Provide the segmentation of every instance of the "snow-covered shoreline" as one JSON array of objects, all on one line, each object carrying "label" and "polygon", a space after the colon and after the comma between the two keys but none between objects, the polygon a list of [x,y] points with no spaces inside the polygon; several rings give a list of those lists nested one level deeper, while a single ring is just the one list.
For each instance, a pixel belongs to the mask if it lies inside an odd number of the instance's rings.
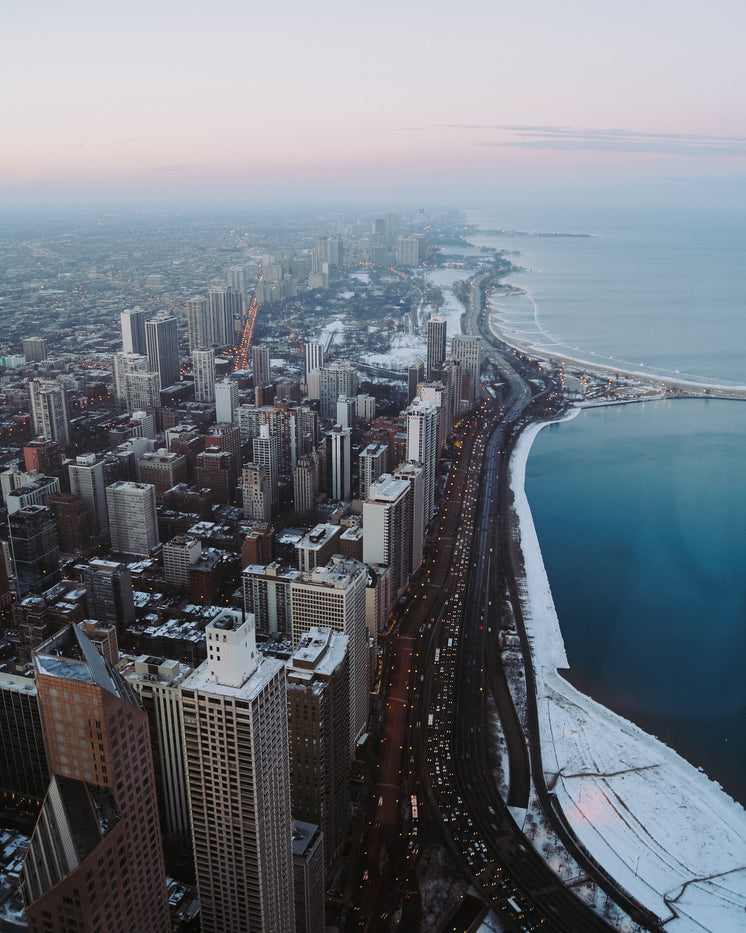
[{"label": "snow-covered shoreline", "polygon": [[720,933],[746,929],[746,811],[716,784],[665,744],[575,689],[558,671],[569,667],[560,626],[525,490],[525,469],[532,442],[544,424],[533,424],[523,432],[512,455],[509,478],[515,501],[518,540],[524,557],[525,579],[521,594],[523,612],[535,666],[544,772],[572,826],[596,860],[641,902],[667,922],[667,930],[682,933],[705,930]]}]

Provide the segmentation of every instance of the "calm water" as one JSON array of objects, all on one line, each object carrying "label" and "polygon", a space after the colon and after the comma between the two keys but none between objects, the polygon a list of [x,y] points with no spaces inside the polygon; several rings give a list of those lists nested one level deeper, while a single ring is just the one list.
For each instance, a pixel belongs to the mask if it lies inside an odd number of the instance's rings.
[{"label": "calm water", "polygon": [[[527,490],[575,684],[676,748],[746,805],[746,486],[742,477],[746,454],[746,402],[686,400],[595,410],[539,433],[527,465]],[[520,252],[513,262],[527,269],[510,280],[527,294],[509,300],[509,320],[540,343],[576,357],[661,374],[674,373],[719,384],[746,384],[746,222],[732,213],[678,210],[663,217],[638,211],[578,215],[568,206],[561,223],[491,213],[468,217],[485,228],[593,234],[588,238],[489,237],[490,245]]]}]

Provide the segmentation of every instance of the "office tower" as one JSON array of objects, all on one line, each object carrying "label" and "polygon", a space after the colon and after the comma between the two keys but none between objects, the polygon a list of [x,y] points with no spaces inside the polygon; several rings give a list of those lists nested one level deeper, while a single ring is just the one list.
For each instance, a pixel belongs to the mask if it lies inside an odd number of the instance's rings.
[{"label": "office tower", "polygon": [[163,314],[154,320],[147,321],[145,325],[148,368],[150,372],[159,372],[160,390],[180,382],[178,333],[176,317]]},{"label": "office tower", "polygon": [[149,313],[144,309],[137,307],[136,308],[123,311],[120,316],[122,334],[123,352],[127,354],[145,355],[147,351],[145,324]]},{"label": "office tower", "polygon": [[262,345],[254,345],[251,349],[253,379],[255,388],[261,386],[265,386],[271,382],[270,350],[269,347]]},{"label": "office tower", "polygon": [[416,396],[406,411],[407,425],[407,460],[416,462],[422,465],[424,472],[425,524],[428,524],[434,513],[436,464],[437,460],[437,408],[432,404]]},{"label": "office tower", "polygon": [[127,556],[147,557],[159,542],[156,507],[156,492],[153,485],[129,481],[119,481],[107,487],[106,492],[112,550]]},{"label": "office tower", "polygon": [[235,339],[234,321],[243,319],[243,301],[239,292],[224,283],[215,283],[209,287],[208,295],[210,322],[212,330],[212,344],[221,347],[234,345]]},{"label": "office tower", "polygon": [[178,535],[163,544],[163,558],[164,576],[167,582],[178,587],[185,592],[189,590],[189,569],[200,559],[202,552],[202,546],[200,540],[190,535]]},{"label": "office tower", "polygon": [[319,826],[295,819],[293,826],[293,870],[295,913],[295,933],[322,933],[326,930],[325,919],[325,899],[324,838]]},{"label": "office tower", "polygon": [[306,519],[313,513],[315,506],[315,500],[318,489],[318,456],[313,456],[298,458],[293,475],[293,488],[295,513],[297,518]]},{"label": "office tower", "polygon": [[290,749],[293,814],[296,819],[317,824],[323,832],[326,864],[330,865],[339,853],[347,833],[350,807],[349,685],[348,636],[325,626],[312,626],[300,639],[286,667],[288,700],[288,726]]},{"label": "office tower", "polygon": [[368,564],[384,564],[391,569],[391,581],[393,597],[397,600],[407,586],[409,568],[409,550],[408,543],[410,539],[409,514],[410,487],[408,482],[392,478],[389,474],[385,474],[370,486],[368,497],[363,504],[363,561]]},{"label": "office tower", "polygon": [[242,493],[243,513],[245,518],[267,523],[271,520],[272,500],[272,491],[269,479],[269,472],[266,465],[254,463],[245,463],[242,469]]},{"label": "office tower", "polygon": [[86,507],[88,512],[93,535],[98,535],[108,530],[108,516],[106,498],[106,485],[103,460],[94,454],[77,455],[75,462],[68,464],[70,493],[79,497]]},{"label": "office tower", "polygon": [[335,554],[339,553],[340,546],[339,541],[342,531],[341,525],[325,524],[320,523],[313,527],[295,546],[298,568],[302,572],[309,573],[318,566],[324,566],[331,558]]},{"label": "office tower", "polygon": [[20,509],[29,505],[48,505],[49,495],[60,493],[60,480],[54,476],[45,476],[34,473],[21,474],[26,477],[26,482],[17,486],[6,495],[6,505],[8,514],[12,514]]},{"label": "office tower", "polygon": [[57,531],[59,547],[62,554],[71,555],[78,555],[91,545],[91,531],[90,520],[87,509],[80,499],[70,494],[56,493],[49,496],[47,504],[53,514]]},{"label": "office tower", "polygon": [[345,429],[336,426],[329,434],[331,441],[331,474],[330,495],[331,499],[347,501],[351,498],[351,432],[349,428]]},{"label": "office tower", "polygon": [[70,624],[35,651],[33,659],[51,780],[23,865],[21,879],[30,931],[105,931],[109,933],[164,933],[171,930],[147,716],[127,682],[97,651],[79,624]]},{"label": "office tower", "polygon": [[326,566],[318,566],[309,573],[304,573],[291,584],[292,634],[293,645],[297,646],[305,633],[314,626],[325,626],[349,636],[350,718],[349,746],[352,753],[359,736],[365,731],[368,715],[368,631],[366,623],[366,598],[365,594],[368,570],[365,565],[357,561],[334,555]]},{"label": "office tower", "polygon": [[197,456],[195,462],[195,483],[198,487],[210,489],[215,496],[216,501],[225,504],[233,502],[236,493],[236,489],[239,473],[236,468],[234,456],[228,451],[216,450],[209,451],[205,450]]},{"label": "office tower", "polygon": [[335,362],[320,369],[320,383],[319,387],[320,397],[320,413],[322,417],[332,419],[336,418],[336,404],[339,396],[352,397],[356,395],[358,383],[357,378],[357,372],[349,362]]},{"label": "office tower", "polygon": [[201,297],[187,299],[186,308],[189,348],[190,356],[199,348],[211,347],[213,343],[213,332],[211,324],[211,317],[209,312],[210,306],[207,298]]},{"label": "office tower", "polygon": [[451,357],[460,362],[462,369],[469,379],[468,393],[465,394],[470,407],[474,404],[477,394],[477,389],[479,384],[481,365],[481,340],[478,336],[455,335],[451,342]]},{"label": "office tower", "polygon": [[181,483],[186,482],[187,476],[187,462],[184,456],[174,451],[169,452],[162,448],[156,451],[146,452],[137,461],[138,471],[140,482],[154,486],[157,504],[162,504],[163,497],[166,491]]},{"label": "office tower", "polygon": [[292,872],[292,826],[287,727],[287,705],[284,663],[257,652],[253,615],[242,622],[241,613],[225,610],[206,626],[207,660],[181,684],[183,741],[185,748],[195,866],[200,902],[202,933],[244,933],[255,930],[293,931],[294,923]]},{"label": "office tower", "polygon": [[299,577],[300,572],[277,562],[268,561],[266,565],[250,563],[243,568],[242,575],[243,604],[246,612],[254,615],[257,632],[264,634],[280,633],[287,638],[291,638],[291,622],[292,616],[290,590],[292,582]]},{"label": "office tower", "polygon": [[261,423],[259,436],[252,439],[252,447],[253,461],[256,465],[266,467],[269,485],[271,492],[273,505],[279,503],[279,478],[281,441],[275,436],[270,435],[269,426]]},{"label": "office tower", "polygon": [[155,776],[157,798],[162,830],[167,835],[188,838],[190,830],[185,754],[182,739],[180,685],[193,669],[178,661],[148,656],[139,656],[132,666],[124,671],[124,676],[137,693],[141,704],[148,717]]},{"label": "office tower", "polygon": [[212,348],[205,349],[203,348],[192,351],[195,401],[211,402],[215,401],[215,354]]},{"label": "office tower", "polygon": [[30,441],[23,449],[25,466],[27,471],[35,471],[40,474],[58,477],[62,481],[64,474],[62,463],[62,454],[60,446],[57,442],[42,437]]},{"label": "office tower", "polygon": [[352,428],[356,412],[356,398],[348,398],[343,396],[339,396],[337,401],[336,410],[336,424],[343,428]]},{"label": "office tower", "polygon": [[44,744],[36,684],[33,680],[27,677],[0,672],[0,747],[4,751],[0,756],[0,798],[5,806],[11,806],[14,800],[23,805],[30,801],[38,805],[42,803],[49,781],[49,775]]},{"label": "office tower", "polygon": [[324,356],[322,344],[318,342],[307,342],[304,346],[305,372],[305,378],[307,383],[309,373],[322,368],[324,364]]},{"label": "office tower", "polygon": [[121,632],[135,622],[135,613],[132,582],[130,571],[125,564],[107,560],[91,559],[83,569],[83,580],[86,590],[86,600],[89,617],[113,626]]},{"label": "office tower", "polygon": [[24,338],[22,342],[22,347],[26,362],[40,362],[48,358],[48,342],[46,337],[32,337],[30,338]]},{"label": "office tower", "polygon": [[417,394],[417,389],[419,384],[425,380],[425,367],[423,361],[417,361],[409,366],[408,371],[408,404]]},{"label": "office tower", "polygon": [[62,447],[70,444],[69,426],[65,393],[64,388],[56,382],[42,379],[33,379],[29,386],[32,414],[36,435],[58,442]]},{"label": "office tower", "polygon": [[422,561],[425,530],[425,523],[424,486],[425,478],[424,469],[421,465],[410,462],[404,462],[393,473],[394,479],[405,480],[410,484],[409,511],[409,525],[410,535],[407,543],[408,561],[408,572],[414,575]]},{"label": "office tower", "polygon": [[216,421],[224,423],[236,423],[236,410],[239,405],[239,395],[238,384],[233,380],[227,378],[215,383]]},{"label": "office tower", "polygon": [[438,315],[431,317],[427,324],[427,342],[426,375],[428,380],[433,380],[445,361],[446,355],[446,320]]},{"label": "office tower", "polygon": [[370,485],[386,472],[388,455],[388,446],[383,444],[370,443],[362,450],[359,456],[359,498],[363,500],[367,499]]},{"label": "office tower", "polygon": [[29,505],[8,516],[10,550],[16,579],[16,591],[19,596],[29,592],[40,593],[60,581],[59,556],[59,549],[54,518],[50,508],[40,505]]}]

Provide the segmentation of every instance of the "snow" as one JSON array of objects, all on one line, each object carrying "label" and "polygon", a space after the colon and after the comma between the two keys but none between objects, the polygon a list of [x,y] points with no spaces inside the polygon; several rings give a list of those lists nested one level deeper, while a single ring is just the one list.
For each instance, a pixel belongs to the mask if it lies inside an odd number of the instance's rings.
[{"label": "snow", "polygon": [[746,929],[746,811],[720,788],[666,745],[576,690],[557,671],[569,665],[524,486],[525,468],[532,441],[543,425],[532,425],[523,433],[511,460],[511,475],[526,573],[522,604],[536,671],[542,751],[546,781],[553,788],[570,824],[596,860],[643,904],[662,918],[669,933],[687,933],[706,930],[721,933]]}]

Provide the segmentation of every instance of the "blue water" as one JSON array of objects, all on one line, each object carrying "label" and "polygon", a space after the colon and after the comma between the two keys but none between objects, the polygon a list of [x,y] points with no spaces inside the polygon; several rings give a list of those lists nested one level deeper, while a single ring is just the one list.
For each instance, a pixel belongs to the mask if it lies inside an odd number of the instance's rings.
[{"label": "blue water", "polygon": [[[746,455],[746,401],[683,400],[587,411],[574,420],[540,432],[527,464],[527,491],[572,670],[571,679],[586,692],[666,741],[746,806],[746,485],[742,476]],[[536,343],[569,356],[635,370],[725,384],[746,385],[746,216],[725,210],[648,212],[638,209],[578,213],[570,204],[546,225],[537,214],[527,220],[518,211],[508,217],[495,210],[468,217],[485,228],[589,233],[592,237],[489,237],[489,244],[520,253],[511,259],[526,270],[509,280],[526,293],[505,299],[506,322]]]}]

